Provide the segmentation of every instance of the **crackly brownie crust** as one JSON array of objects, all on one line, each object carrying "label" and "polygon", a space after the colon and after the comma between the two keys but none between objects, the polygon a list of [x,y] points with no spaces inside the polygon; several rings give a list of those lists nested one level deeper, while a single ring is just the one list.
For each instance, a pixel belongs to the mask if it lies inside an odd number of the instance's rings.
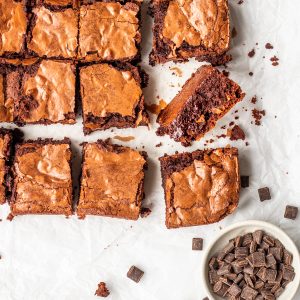
[{"label": "crackly brownie crust", "polygon": [[217,1],[209,0],[205,1],[161,0],[151,0],[149,12],[154,17],[153,38],[153,48],[150,54],[149,59],[150,64],[153,65],[170,61],[185,61],[189,58],[194,57],[200,61],[207,61],[215,65],[221,65],[231,60],[231,56],[225,53],[229,50],[230,34],[228,0],[221,0]]},{"label": "crackly brownie crust", "polygon": [[222,117],[238,102],[244,98],[244,94],[238,84],[229,79],[216,69],[210,66],[201,66],[184,85],[182,89],[159,115],[157,121],[160,125],[157,131],[157,135],[162,135],[167,134],[176,141],[180,142],[185,146],[189,146],[193,140],[198,140],[202,137],[210,130],[215,127],[217,121]]},{"label": "crackly brownie crust", "polygon": [[239,200],[240,181],[238,157],[238,150],[235,148],[221,148],[201,151],[201,149],[190,153],[186,152],[168,156],[160,157],[162,180],[162,185],[164,189],[166,208],[166,226],[169,228],[175,228],[189,226],[203,225],[217,222],[233,212],[237,208]]},{"label": "crackly brownie crust", "polygon": [[141,204],[144,197],[144,172],[147,167],[147,156],[146,152],[139,152],[128,147],[110,144],[109,140],[104,141],[100,140],[94,143],[83,143],[83,154],[81,184],[80,197],[77,209],[77,215],[82,218],[88,215],[96,215],[136,220],[139,216],[141,208]]},{"label": "crackly brownie crust", "polygon": [[[82,1],[80,8],[79,33],[79,41],[78,58],[82,61],[110,61],[129,62],[136,63],[140,61],[141,57],[140,51],[141,35],[140,31],[141,17],[141,1]],[[102,34],[98,35],[100,31]]]},{"label": "crackly brownie crust", "polygon": [[72,189],[71,164],[72,156],[70,139],[66,138],[62,140],[44,139],[30,140],[17,144],[15,148],[15,154],[13,170],[13,186],[12,195],[10,203],[11,211],[12,215],[37,214],[63,214],[67,216],[72,215],[72,197],[73,193]]},{"label": "crackly brownie crust", "polygon": [[147,76],[143,76],[142,71],[128,63],[120,63],[108,64],[88,64],[80,68],[80,94],[83,111],[84,134],[88,134],[96,130],[104,130],[112,127],[123,128],[142,126],[149,124],[149,117],[144,106],[144,96],[141,88],[147,84]]}]

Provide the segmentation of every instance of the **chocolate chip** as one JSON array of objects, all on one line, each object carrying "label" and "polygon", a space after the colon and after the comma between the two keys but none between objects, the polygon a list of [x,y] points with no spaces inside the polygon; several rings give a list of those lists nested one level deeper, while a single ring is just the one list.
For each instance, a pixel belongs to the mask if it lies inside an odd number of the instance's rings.
[{"label": "chocolate chip", "polygon": [[238,247],[236,248],[235,249],[235,258],[244,258],[248,256],[249,250],[247,247]]},{"label": "chocolate chip", "polygon": [[287,205],[289,206],[286,206],[286,208],[285,212],[284,217],[288,219],[295,220],[298,214],[298,207],[291,206]]},{"label": "chocolate chip", "polygon": [[230,273],[231,269],[231,265],[229,264],[227,264],[223,266],[217,271],[218,276],[219,275],[220,276]]},{"label": "chocolate chip", "polygon": [[283,249],[278,247],[273,247],[269,248],[269,254],[272,254],[278,262],[281,262],[282,261],[283,253]]},{"label": "chocolate chip", "polygon": [[227,254],[233,250],[235,248],[234,241],[233,241],[228,244],[227,245],[223,250],[224,253]]},{"label": "chocolate chip", "polygon": [[293,260],[293,255],[285,249],[284,248],[283,255],[283,260],[285,265],[291,265]]},{"label": "chocolate chip", "polygon": [[265,254],[260,252],[256,252],[251,255],[252,259],[253,266],[258,268],[266,266],[265,265]]},{"label": "chocolate chip", "polygon": [[242,291],[241,298],[242,298],[246,300],[252,300],[257,296],[258,292],[254,290],[254,289],[248,286],[245,286]]},{"label": "chocolate chip", "polygon": [[242,236],[237,236],[234,240],[235,243],[235,247],[240,247],[242,244],[243,240]]},{"label": "chocolate chip", "polygon": [[249,187],[249,176],[242,176],[240,177],[241,181],[241,186],[242,188],[246,188]]},{"label": "chocolate chip", "polygon": [[201,238],[193,238],[192,243],[192,250],[196,250],[200,251],[203,250],[203,239]]},{"label": "chocolate chip", "polygon": [[294,279],[295,275],[295,273],[293,267],[289,266],[284,266],[283,269],[283,279],[288,281],[292,281]]},{"label": "chocolate chip", "polygon": [[275,258],[272,254],[268,254],[266,257],[266,266],[269,268],[277,263]]},{"label": "chocolate chip", "polygon": [[259,230],[258,230],[254,232],[253,235],[253,240],[259,245],[262,241],[263,235],[263,231]]},{"label": "chocolate chip", "polygon": [[273,281],[273,283],[276,279],[277,275],[277,270],[267,269],[266,272],[265,280],[271,282],[269,281]]},{"label": "chocolate chip", "polygon": [[251,233],[247,233],[247,234],[243,236],[243,241],[242,246],[246,246],[250,245],[253,240],[253,237]]},{"label": "chocolate chip", "polygon": [[235,258],[235,255],[233,253],[229,253],[229,255],[228,253],[224,259],[225,262],[229,263],[229,264],[233,262]]},{"label": "chocolate chip", "polygon": [[244,279],[244,276],[242,274],[238,274],[236,280],[235,278],[234,283],[238,284],[239,283]]},{"label": "chocolate chip", "polygon": [[134,281],[134,282],[138,283],[141,279],[144,274],[144,272],[138,268],[134,266],[133,267],[132,265],[127,273],[127,277]]},{"label": "chocolate chip", "polygon": [[241,289],[237,284],[233,283],[230,287],[227,292],[229,292],[227,293],[234,297],[236,297],[240,294],[242,290]]},{"label": "chocolate chip", "polygon": [[211,285],[212,283],[212,285],[219,281],[219,277],[221,277],[217,275],[217,271],[213,270],[211,271],[209,271],[209,280]]},{"label": "chocolate chip", "polygon": [[273,247],[275,244],[275,239],[268,235],[264,235],[263,240],[263,241],[267,243],[268,245]]},{"label": "chocolate chip", "polygon": [[271,199],[270,191],[268,187],[266,187],[258,189],[258,191],[259,197],[261,202],[268,200],[272,200]]},{"label": "chocolate chip", "polygon": [[261,280],[265,282],[266,280],[266,270],[268,270],[264,267],[263,267],[261,268],[260,268],[256,275],[257,277],[261,279]]},{"label": "chocolate chip", "polygon": [[209,262],[209,268],[212,270],[216,270],[218,266],[218,264],[217,260],[214,256]]}]

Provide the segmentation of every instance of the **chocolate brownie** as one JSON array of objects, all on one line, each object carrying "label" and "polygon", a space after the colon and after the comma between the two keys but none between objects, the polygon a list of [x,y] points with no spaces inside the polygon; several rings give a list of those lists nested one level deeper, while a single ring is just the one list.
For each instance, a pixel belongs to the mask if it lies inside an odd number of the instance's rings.
[{"label": "chocolate brownie", "polygon": [[7,57],[11,57],[18,56],[23,54],[25,49],[25,43],[26,31],[28,22],[26,9],[25,0],[21,1],[9,0],[1,0],[0,5],[0,56]]},{"label": "chocolate brownie", "polygon": [[169,156],[160,157],[161,169],[166,206],[166,226],[169,228],[175,228],[187,226],[203,225],[217,222],[235,211],[238,205],[239,199],[240,181],[238,155],[238,149],[234,148],[219,148],[221,149],[203,150],[205,151],[197,150],[191,153],[181,153]]},{"label": "chocolate brownie", "polygon": [[52,124],[54,123],[75,124],[75,67],[72,62],[60,60],[61,61],[34,59],[23,61],[17,65],[0,65],[0,70],[10,69],[4,79],[4,85],[5,89],[4,96],[4,101],[1,102],[3,118],[6,116],[7,120],[16,122],[18,125],[31,124]]},{"label": "chocolate brownie", "polygon": [[82,168],[81,187],[79,203],[77,209],[77,213],[82,219],[86,215],[97,215],[121,218],[134,220],[138,219],[140,213],[142,200],[144,196],[144,171],[147,165],[145,152],[139,152],[127,147],[111,144],[107,141],[98,140],[96,143],[83,143],[83,157]]},{"label": "chocolate brownie", "polygon": [[184,85],[182,89],[159,115],[157,121],[160,125],[157,134],[160,135],[168,134],[170,137],[186,146],[190,145],[193,140],[198,140],[202,137],[210,130],[215,127],[216,122],[228,112],[235,104],[243,99],[244,94],[238,84],[235,83],[216,69],[210,66],[203,66],[198,69]]},{"label": "chocolate brownie", "polygon": [[0,204],[4,204],[6,202],[7,198],[7,183],[6,181],[9,169],[10,164],[9,164],[11,156],[11,148],[13,136],[12,132],[13,131],[2,128],[0,128]]},{"label": "chocolate brownie", "polygon": [[72,189],[71,166],[71,160],[72,154],[70,146],[70,140],[66,138],[63,140],[57,141],[50,139],[39,139],[35,141],[29,140],[16,145],[13,172],[13,189],[11,203],[10,203],[12,215],[35,214],[63,214],[67,216],[72,214]]},{"label": "chocolate brownie", "polygon": [[[31,19],[27,42],[27,47],[30,55],[48,58],[76,58],[78,46],[77,39],[78,41],[78,12],[71,8],[62,8],[62,7],[55,9],[51,7],[39,5],[32,9],[33,16]],[[49,1],[52,2],[59,2],[57,1]]]},{"label": "chocolate brownie", "polygon": [[105,1],[81,6],[80,9],[79,36],[79,59],[89,61],[136,61],[140,59],[140,44],[141,40],[140,27],[140,3],[136,2],[130,2],[122,3],[118,1],[114,2],[103,2]]},{"label": "chocolate brownie", "polygon": [[168,61],[184,61],[194,56],[198,61],[208,61],[215,65],[223,64],[231,59],[231,56],[225,53],[229,49],[230,37],[229,10],[228,5],[228,0],[191,0],[187,1],[181,0],[151,0],[150,9],[150,14],[154,16],[153,39],[153,48],[150,54],[150,64],[164,63]]},{"label": "chocolate brownie", "polygon": [[128,64],[115,66],[104,63],[85,66],[80,69],[80,83],[81,97],[83,112],[83,121],[85,135],[97,130],[102,130],[114,127],[120,128],[135,127],[142,125],[148,125],[149,119],[144,107],[144,97],[141,87],[143,83],[137,67]]}]

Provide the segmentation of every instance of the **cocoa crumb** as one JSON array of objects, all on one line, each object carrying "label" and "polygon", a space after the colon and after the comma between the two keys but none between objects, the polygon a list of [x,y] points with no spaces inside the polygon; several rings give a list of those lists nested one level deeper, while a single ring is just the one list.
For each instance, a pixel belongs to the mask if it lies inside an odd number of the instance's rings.
[{"label": "cocoa crumb", "polygon": [[253,109],[252,111],[252,115],[254,119],[255,123],[255,125],[260,126],[261,124],[261,120],[264,115],[265,117],[266,112],[265,114],[265,110],[261,110],[261,111],[257,109]]},{"label": "cocoa crumb", "polygon": [[237,116],[236,115],[235,120],[238,120],[239,118],[239,116]]},{"label": "cocoa crumb", "polygon": [[144,207],[141,208],[140,216],[143,218],[145,218],[150,215],[151,211],[152,212],[150,208]]},{"label": "cocoa crumb", "polygon": [[108,297],[108,296],[110,293],[106,286],[105,282],[100,282],[98,285],[98,287],[96,291],[95,290],[95,295],[99,296],[100,297]]},{"label": "cocoa crumb", "polygon": [[257,96],[253,96],[251,100],[251,102],[252,104],[256,104],[257,100]]},{"label": "cocoa crumb", "polygon": [[253,72],[249,72],[249,76],[253,76],[255,74]]},{"label": "cocoa crumb", "polygon": [[271,61],[273,66],[278,66],[279,64],[279,58],[274,55],[274,56],[270,58],[270,62]]},{"label": "cocoa crumb", "polygon": [[224,134],[220,134],[222,135],[217,135],[218,140],[219,139],[221,138],[225,138],[228,137]]},{"label": "cocoa crumb", "polygon": [[156,144],[155,147],[161,147],[162,145],[161,141],[160,143]]},{"label": "cocoa crumb", "polygon": [[243,130],[237,125],[235,125],[232,129],[228,129],[228,136],[231,138],[229,139],[233,141],[240,140],[245,140],[245,134]]},{"label": "cocoa crumb", "polygon": [[8,217],[7,215],[7,220],[12,221],[14,219],[14,215],[11,213],[9,213]]},{"label": "cocoa crumb", "polygon": [[234,121],[231,121],[229,124],[229,126],[233,126],[235,124]]},{"label": "cocoa crumb", "polygon": [[222,129],[226,129],[226,125],[224,125],[220,128]]},{"label": "cocoa crumb", "polygon": [[251,58],[255,56],[255,49],[253,48],[248,54],[249,57]]},{"label": "cocoa crumb", "polygon": [[268,49],[273,49],[274,48],[272,44],[268,43],[266,43],[265,48]]}]

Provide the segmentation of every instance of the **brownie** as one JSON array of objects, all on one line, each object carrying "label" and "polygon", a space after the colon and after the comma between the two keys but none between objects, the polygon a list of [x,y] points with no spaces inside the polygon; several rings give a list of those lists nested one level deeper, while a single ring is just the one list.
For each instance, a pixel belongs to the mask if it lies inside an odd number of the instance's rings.
[{"label": "brownie", "polygon": [[182,89],[159,115],[157,121],[160,125],[157,132],[158,136],[167,134],[176,141],[180,142],[186,146],[190,145],[193,140],[198,140],[202,137],[215,126],[217,121],[222,117],[238,102],[242,100],[245,95],[237,84],[224,75],[215,68],[207,65],[199,68],[184,85]]},{"label": "brownie", "polygon": [[50,139],[39,139],[35,141],[30,140],[17,144],[15,150],[15,154],[13,170],[13,187],[11,203],[10,203],[12,215],[35,214],[63,214],[67,216],[72,214],[72,193],[71,162],[72,153],[70,146],[70,140],[66,138],[58,141]]},{"label": "brownie", "polygon": [[10,57],[19,56],[23,54],[25,49],[25,43],[26,31],[28,22],[25,1],[5,0],[1,0],[0,7],[0,56],[6,57]]},{"label": "brownie", "polygon": [[225,53],[229,49],[230,37],[230,32],[228,0],[220,0],[216,1],[212,0],[203,1],[195,0],[186,1],[182,0],[151,0],[150,7],[150,14],[154,16],[153,39],[153,47],[149,57],[151,66],[160,63],[164,63],[168,61],[185,61],[189,58],[194,57],[200,61],[208,61],[215,65],[224,64],[230,60],[231,56]]},{"label": "brownie", "polygon": [[141,40],[140,25],[140,3],[136,2],[130,2],[122,3],[118,1],[103,1],[80,6],[79,39],[79,51],[78,55],[79,59],[89,61],[136,61],[140,59],[140,44]]},{"label": "brownie", "polygon": [[161,169],[166,206],[166,226],[169,228],[175,228],[188,226],[203,225],[217,222],[235,211],[238,205],[239,200],[240,180],[239,171],[238,152],[238,148],[221,148],[209,150],[197,150],[190,153],[186,152],[168,156],[160,157]]},{"label": "brownie", "polygon": [[6,202],[7,198],[7,176],[9,171],[11,155],[11,150],[13,135],[11,130],[0,128],[0,204],[4,204]]},{"label": "brownie", "polygon": [[60,10],[58,9],[65,8],[77,8],[79,4],[78,5],[79,0],[31,0],[31,2],[33,6],[37,5],[43,5],[50,8]]},{"label": "brownie", "polygon": [[[0,65],[0,69],[12,69],[8,74],[4,80],[5,93],[4,94],[4,104],[1,105],[3,111],[0,115],[4,114],[1,119],[7,117],[7,121],[15,121],[18,125],[31,124],[51,124],[56,123],[71,124],[75,124],[75,66],[72,62],[60,60],[61,61],[34,59],[22,61],[21,64],[13,66]],[[13,116],[10,114],[13,110]]]},{"label": "brownie", "polygon": [[144,196],[144,171],[147,165],[145,152],[139,152],[130,148],[118,145],[110,144],[108,140],[104,141],[98,140],[96,143],[83,143],[83,158],[80,197],[77,209],[77,215],[82,218],[86,215],[97,215],[136,220],[139,216],[141,208],[141,203]]},{"label": "brownie", "polygon": [[85,66],[80,69],[80,85],[83,114],[84,133],[88,134],[96,130],[102,130],[114,127],[120,128],[135,127],[142,125],[148,125],[149,119],[144,107],[144,97],[141,87],[143,83],[137,67],[128,64],[115,66],[104,63],[102,64],[96,64]]},{"label": "brownie", "polygon": [[[77,11],[71,8],[66,8],[60,7],[55,9],[50,6],[36,5],[32,11],[33,16],[30,23],[27,41],[27,47],[30,55],[48,58],[76,58],[78,46],[77,39],[78,41],[78,22],[79,16]],[[67,2],[65,1],[47,1],[50,2]]]}]

